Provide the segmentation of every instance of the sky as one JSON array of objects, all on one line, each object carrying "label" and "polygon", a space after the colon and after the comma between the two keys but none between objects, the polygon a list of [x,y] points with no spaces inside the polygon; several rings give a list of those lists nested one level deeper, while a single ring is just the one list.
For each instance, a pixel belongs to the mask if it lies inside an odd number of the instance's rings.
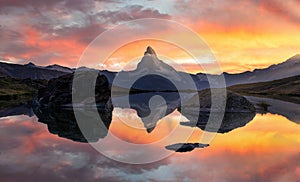
[{"label": "sky", "polygon": [[[41,0],[37,1],[31,0],[0,0],[0,60],[13,63],[24,64],[31,62],[40,65],[58,64],[76,68],[83,52],[91,42],[100,34],[126,22],[137,19],[146,18],[157,18],[175,21],[187,27],[198,34],[212,51],[223,71],[234,73],[252,70],[258,68],[265,68],[272,64],[277,64],[283,62],[296,54],[300,53],[300,38],[299,34],[300,26],[300,0],[283,1],[279,0],[250,0],[240,1],[230,0],[226,1],[208,0],[193,1],[165,0],[133,1],[105,0],[88,0],[84,1],[78,0]],[[100,64],[104,60],[98,60],[99,64],[95,64],[95,68],[107,69],[116,71],[122,70],[125,65],[133,59],[143,55],[147,45],[151,45],[156,50],[157,54],[163,57],[170,57],[185,70],[192,73],[196,73],[200,71],[190,60],[183,51],[177,51],[178,47],[164,43],[160,43],[149,40],[140,40],[136,42],[129,42],[126,46],[121,45],[116,54],[105,64]],[[159,31],[159,27],[155,23],[146,27],[149,32],[159,33],[163,36],[172,35],[172,31]],[[111,45],[106,42],[98,48],[104,50]],[[125,38],[126,34],[117,36],[120,39]],[[183,44],[190,40],[181,39]],[[108,40],[112,40],[116,37],[107,37]],[[95,55],[92,59],[97,59]]]}]

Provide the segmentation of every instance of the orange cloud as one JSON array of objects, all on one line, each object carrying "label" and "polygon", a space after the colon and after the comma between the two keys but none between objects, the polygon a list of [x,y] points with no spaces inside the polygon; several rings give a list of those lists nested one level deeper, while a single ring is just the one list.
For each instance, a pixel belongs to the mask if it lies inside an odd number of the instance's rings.
[{"label": "orange cloud", "polygon": [[[215,54],[218,61],[222,67],[223,71],[235,73],[266,67],[272,64],[279,63],[300,52],[299,24],[300,16],[298,12],[300,5],[298,1],[292,0],[286,3],[276,0],[272,1],[260,0],[235,1],[231,0],[222,2],[208,1],[204,5],[202,1],[187,1],[183,3],[179,1],[169,3],[168,13],[160,13],[165,9],[162,7],[152,8],[146,8],[141,5],[124,6],[124,9],[107,11],[102,9],[106,3],[100,5],[96,2],[80,3],[74,3],[67,1],[63,3],[53,2],[46,2],[50,5],[48,11],[43,3],[32,4],[35,8],[34,10],[20,6],[25,3],[2,1],[2,7],[16,7],[16,11],[3,16],[2,20],[7,22],[8,26],[1,29],[1,38],[3,45],[0,54],[1,58],[23,63],[29,60],[40,65],[55,64],[61,64],[65,66],[76,67],[80,57],[90,41],[102,32],[115,25],[136,18],[155,17],[175,20],[189,27],[196,32],[206,41]],[[99,65],[106,69],[119,70],[133,58],[141,57],[146,46],[152,45],[161,56],[170,56],[178,66],[187,71],[194,73],[204,71],[200,67],[194,66],[189,62],[185,61],[190,57],[177,47],[169,44],[160,44],[147,40],[130,43],[137,45],[133,46],[126,45],[117,50],[111,60],[106,63],[110,65]],[[167,30],[161,30],[152,23],[146,28],[147,32],[170,36],[172,32]],[[129,35],[125,34],[107,38],[107,42],[103,42],[100,52],[110,46],[109,40],[121,39]],[[183,43],[190,43],[183,35],[171,35],[180,38]],[[94,9],[95,13],[88,13],[92,7],[102,7],[98,9]],[[96,63],[88,66],[97,67]],[[20,15],[17,10],[25,12]],[[63,7],[67,11],[62,11]],[[91,60],[96,58],[91,56]],[[99,62],[104,60],[96,60]]]}]

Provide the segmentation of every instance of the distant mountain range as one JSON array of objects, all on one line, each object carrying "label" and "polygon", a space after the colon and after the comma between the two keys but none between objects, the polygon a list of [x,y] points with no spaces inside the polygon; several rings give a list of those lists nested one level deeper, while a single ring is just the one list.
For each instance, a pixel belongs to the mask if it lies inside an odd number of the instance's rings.
[{"label": "distant mountain range", "polygon": [[[148,47],[146,52],[140,63],[137,65],[137,69],[133,71],[109,72],[111,71],[99,71],[99,74],[106,76],[110,84],[112,84],[117,75],[117,82],[114,82],[114,86],[127,89],[146,90],[153,90],[168,91],[169,87],[173,89],[175,85],[170,85],[170,80],[176,84],[188,89],[190,88],[190,81],[192,80],[196,86],[197,90],[202,90],[210,87],[209,86],[207,75],[202,73],[195,74],[191,74],[183,72],[179,72],[167,64],[157,58],[155,51],[150,47]],[[248,71],[236,74],[223,73],[222,75],[208,75],[213,79],[217,79],[221,76],[224,76],[227,86],[230,86],[240,84],[245,84],[271,81],[300,75],[300,54],[294,56],[282,63],[272,65],[267,68],[261,69],[256,69],[253,71]],[[43,79],[48,80],[59,77],[67,74],[72,73],[76,70],[55,64],[43,67],[35,65],[32,62],[24,65],[4,63],[0,61],[0,76],[3,77],[3,76],[22,79],[30,78],[31,79]],[[142,84],[133,83],[132,77],[140,77],[140,75],[146,75],[142,79]],[[81,67],[80,70],[89,70],[89,68]],[[133,86],[133,88],[126,88],[126,86]]]},{"label": "distant mountain range", "polygon": [[24,65],[16,64],[12,64],[8,63],[0,62],[0,76],[5,76],[15,78],[24,79],[28,78],[33,79],[38,79],[49,80],[53,78],[56,78],[63,75],[74,72],[73,71],[73,70],[69,68],[57,65],[51,65],[44,67],[40,66],[36,66],[36,65],[30,62],[30,63]]},{"label": "distant mountain range", "polygon": [[[279,64],[275,64],[263,69],[256,69],[253,71],[248,71],[241,73],[235,74],[223,73],[222,75],[224,76],[226,83],[227,86],[230,86],[238,84],[254,83],[259,82],[264,82],[276,80],[289,77],[300,75],[300,54],[298,54]],[[197,75],[199,76],[201,80],[206,80],[207,82],[207,77],[206,75],[202,73],[198,73]],[[212,77],[218,77],[221,75],[209,75]]]},{"label": "distant mountain range", "polygon": [[[211,80],[220,80],[219,78],[223,75],[226,82],[226,87],[241,84],[245,84],[271,81],[300,75],[300,55],[296,55],[292,57],[284,62],[279,64],[275,64],[263,69],[256,69],[253,71],[247,71],[242,73],[234,74],[224,73],[220,75],[215,75],[199,73],[197,74],[191,74],[183,72],[179,72],[167,64],[157,58],[154,50],[150,47],[146,51],[144,56],[137,66],[137,69],[133,71],[130,71],[115,73],[107,71],[102,71],[100,72],[107,76],[110,81],[109,82],[115,81],[114,86],[121,88],[125,88],[131,86],[131,89],[139,91],[146,90],[154,90],[158,91],[167,90],[172,90],[175,86],[170,84],[171,80],[176,86],[180,85],[184,89],[189,90],[191,86],[190,82],[193,81],[198,91],[211,87],[208,81],[208,75]],[[140,79],[133,83],[132,79],[136,77],[140,77]],[[114,78],[117,74],[117,79],[114,80]],[[148,76],[140,76],[144,74]],[[136,83],[140,81],[140,84]]]},{"label": "distant mountain range", "polygon": [[67,67],[66,67],[55,64],[54,65],[50,65],[45,67],[44,68],[48,70],[60,71],[61,72],[71,73],[75,70]]}]

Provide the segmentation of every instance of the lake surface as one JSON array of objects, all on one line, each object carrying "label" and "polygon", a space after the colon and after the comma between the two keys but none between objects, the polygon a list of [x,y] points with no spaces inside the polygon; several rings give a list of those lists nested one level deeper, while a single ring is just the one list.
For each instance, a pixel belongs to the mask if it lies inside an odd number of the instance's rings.
[{"label": "lake surface", "polygon": [[[171,152],[164,147],[168,145],[183,142],[199,142],[204,131],[200,128],[181,125],[180,122],[187,122],[187,118],[181,116],[180,112],[176,110],[159,120],[155,127],[150,133],[146,130],[142,121],[137,115],[137,111],[132,109],[115,107],[113,111],[108,133],[101,135],[97,135],[100,139],[95,143],[104,147],[101,154],[88,143],[73,141],[70,133],[65,133],[64,137],[59,137],[61,131],[56,131],[53,125],[41,123],[28,107],[20,107],[0,112],[3,117],[0,118],[0,173],[1,181],[31,181],[35,180],[46,181],[62,181],[66,180],[85,181],[101,180],[106,181],[203,181],[298,181],[300,177],[300,145],[299,104],[272,99],[249,97],[250,101],[256,104],[263,102],[270,104],[265,111],[262,107],[252,120],[245,125],[224,133],[218,133],[207,148],[197,148],[190,152],[172,152],[167,158],[163,155]],[[154,157],[163,159],[146,164],[127,164],[111,159],[134,158],[150,159]],[[146,145],[146,149],[138,150],[130,147],[122,146],[114,142],[115,138],[134,144]],[[192,133],[187,141],[183,133]],[[172,135],[162,142],[158,141]],[[75,141],[79,137],[75,135]],[[173,132],[176,127],[176,133]]]}]

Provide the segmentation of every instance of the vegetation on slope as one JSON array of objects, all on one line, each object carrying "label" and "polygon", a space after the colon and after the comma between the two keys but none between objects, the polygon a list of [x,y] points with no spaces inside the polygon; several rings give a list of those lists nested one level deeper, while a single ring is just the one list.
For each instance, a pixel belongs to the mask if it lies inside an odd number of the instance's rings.
[{"label": "vegetation on slope", "polygon": [[296,76],[295,76],[277,80],[267,82],[263,82],[247,84],[236,85],[228,87],[229,90],[239,93],[243,95],[248,95],[259,96],[268,97],[289,101],[296,102],[300,102],[300,75]]},{"label": "vegetation on slope", "polygon": [[0,108],[8,107],[9,106],[22,104],[26,103],[30,103],[34,94],[37,93],[38,89],[44,86],[44,85],[48,82],[43,80],[19,79],[8,77],[0,77]]}]

